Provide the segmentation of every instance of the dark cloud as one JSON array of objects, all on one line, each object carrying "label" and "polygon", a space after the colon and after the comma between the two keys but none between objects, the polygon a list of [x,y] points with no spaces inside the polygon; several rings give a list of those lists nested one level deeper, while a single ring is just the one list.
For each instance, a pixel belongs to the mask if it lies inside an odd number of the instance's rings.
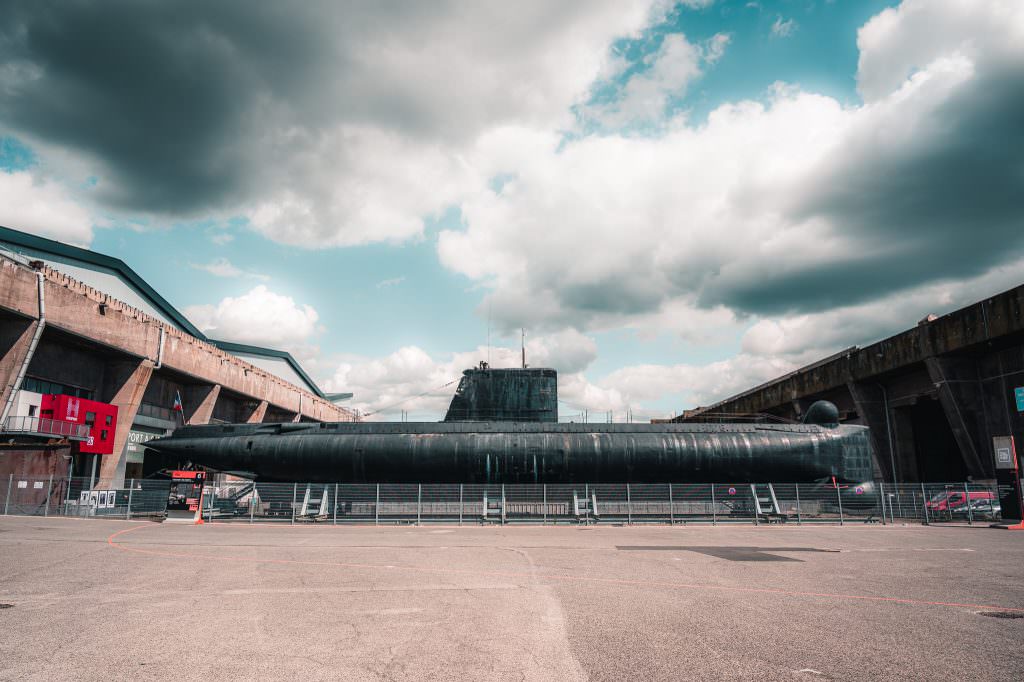
[{"label": "dark cloud", "polygon": [[[59,148],[100,178],[94,195],[102,206],[133,214],[187,217],[221,209],[244,212],[268,201],[282,224],[259,226],[272,236],[289,229],[292,242],[314,237],[341,243],[409,233],[409,228],[364,227],[373,221],[358,209],[400,226],[445,207],[420,201],[398,211],[373,197],[382,145],[395,155],[437,167],[429,152],[454,156],[484,128],[515,120],[545,120],[561,115],[588,80],[581,56],[599,55],[617,31],[631,31],[643,15],[618,2],[429,3],[304,0],[294,2],[109,0],[9,0],[0,6],[0,127],[39,145]],[[551,66],[563,63],[578,67],[564,72]]]},{"label": "dark cloud", "polygon": [[[763,314],[817,311],[872,300],[896,290],[948,279],[974,277],[997,265],[1019,258],[1024,246],[1024,70],[1017,64],[990,64],[939,105],[912,121],[900,120],[915,114],[904,107],[895,108],[890,117],[875,119],[844,141],[823,167],[814,169],[808,186],[791,205],[788,218],[795,223],[823,218],[848,246],[846,253],[833,253],[818,263],[798,265],[760,262],[711,277],[699,292],[702,305],[724,304],[739,311]],[[884,129],[904,126],[911,122],[915,136],[895,138]]]},{"label": "dark cloud", "polygon": [[17,84],[0,109],[4,123],[44,140],[84,152],[101,163],[101,189],[116,206],[158,211],[175,209],[181,205],[208,205],[231,190],[238,180],[234,168],[242,161],[236,147],[238,119],[251,103],[252,73],[217,26],[196,21],[187,10],[151,3],[104,3],[101,9],[90,3],[29,3],[10,5],[2,21],[17,28],[3,44],[3,60],[31,64],[40,76]]}]

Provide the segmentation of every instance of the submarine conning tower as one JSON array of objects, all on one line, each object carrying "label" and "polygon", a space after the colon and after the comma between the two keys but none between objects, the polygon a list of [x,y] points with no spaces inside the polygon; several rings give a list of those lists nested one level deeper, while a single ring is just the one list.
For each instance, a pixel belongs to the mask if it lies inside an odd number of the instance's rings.
[{"label": "submarine conning tower", "polygon": [[492,368],[482,361],[478,367],[465,370],[445,417],[444,422],[476,421],[558,422],[557,371],[549,368]]}]

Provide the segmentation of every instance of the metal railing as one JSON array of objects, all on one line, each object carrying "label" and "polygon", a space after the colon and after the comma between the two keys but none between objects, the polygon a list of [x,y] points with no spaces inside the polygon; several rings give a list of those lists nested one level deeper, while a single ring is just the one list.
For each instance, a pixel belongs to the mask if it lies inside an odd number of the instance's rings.
[{"label": "metal railing", "polygon": [[734,523],[896,523],[989,522],[1001,519],[996,486],[960,483],[900,485],[870,483],[860,486],[821,484],[539,484],[535,485],[431,484],[348,484],[258,483],[245,482],[208,486],[202,511],[205,521],[309,523],[370,523],[379,524],[440,522],[469,523],[660,523],[678,524],[695,523],[723,524]]},{"label": "metal railing", "polygon": [[49,436],[60,436],[80,440],[88,440],[90,429],[89,425],[42,417],[16,416],[9,416],[4,423],[3,433],[34,434]]},{"label": "metal railing", "polygon": [[[373,484],[271,483],[235,481],[205,487],[201,513],[206,522],[351,523],[387,524],[440,522],[464,524],[557,523],[761,524],[940,523],[986,524],[1002,519],[996,486],[971,483],[890,484],[877,482],[856,486],[821,484],[690,484],[505,484]],[[0,504],[3,514],[89,516],[131,518],[145,515],[161,517],[166,514],[170,483],[167,479],[135,479],[116,489],[89,490],[89,478],[59,479],[31,479],[12,476],[0,481]]]}]

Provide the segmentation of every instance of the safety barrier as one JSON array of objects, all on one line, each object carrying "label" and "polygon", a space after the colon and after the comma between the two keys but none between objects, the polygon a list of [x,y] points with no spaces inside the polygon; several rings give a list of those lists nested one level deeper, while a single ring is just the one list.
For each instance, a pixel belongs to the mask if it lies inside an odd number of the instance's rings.
[{"label": "safety barrier", "polygon": [[[671,524],[786,523],[989,523],[1002,517],[995,485],[968,483],[891,484],[877,481],[857,486],[830,483],[600,484],[379,484],[267,483],[240,480],[206,484],[201,511],[204,522],[273,522],[293,524],[330,523],[412,524],[437,522],[469,524],[540,523],[667,523]],[[167,479],[136,479],[117,489],[89,490],[89,479],[30,479],[11,476],[0,484],[0,506],[5,514],[137,518],[143,516],[164,516],[171,484]]]}]

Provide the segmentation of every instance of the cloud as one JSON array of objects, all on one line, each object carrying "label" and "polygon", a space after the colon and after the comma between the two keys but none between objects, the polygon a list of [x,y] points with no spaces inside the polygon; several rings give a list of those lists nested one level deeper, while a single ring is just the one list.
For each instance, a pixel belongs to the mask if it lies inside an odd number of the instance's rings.
[{"label": "cloud", "polygon": [[235,239],[234,235],[229,233],[223,232],[221,233],[217,233],[210,237],[210,240],[215,244],[222,246],[227,244],[231,242]]},{"label": "cloud", "polygon": [[225,297],[217,305],[201,305],[185,307],[184,313],[194,324],[211,337],[221,340],[288,350],[309,343],[317,331],[318,313],[311,306],[298,304],[290,297],[273,292],[263,285],[259,285],[240,297]]},{"label": "cloud", "polygon": [[190,263],[191,268],[207,272],[215,276],[225,278],[237,278],[246,277],[261,280],[269,280],[268,276],[258,273],[248,272],[236,267],[226,258],[221,257],[215,259],[209,263],[205,264],[200,264]]},{"label": "cloud", "polygon": [[[589,105],[580,109],[584,120],[596,122],[604,129],[615,129],[634,125],[661,126],[672,101],[682,98],[690,85],[702,75],[704,66],[711,65],[720,60],[731,40],[730,34],[719,32],[699,45],[692,43],[682,33],[672,33],[664,36],[658,49],[642,58],[642,68],[627,78],[615,97],[609,101]],[[623,71],[627,65],[624,61],[618,64],[617,71]],[[608,81],[620,74],[614,73],[604,75]]]},{"label": "cloud", "polygon": [[316,1],[259,5],[239,0],[218,3],[186,2],[170,6],[121,0],[101,4],[15,0],[0,7],[0,91],[0,121],[30,143],[44,161],[81,164],[94,170],[98,205],[116,214],[148,216],[152,223],[245,214],[254,229],[278,241],[315,247],[410,239],[422,233],[424,216],[436,214],[485,181],[466,166],[463,152],[483,132],[508,124],[552,129],[571,125],[571,109],[608,61],[608,44],[643,29],[661,2],[600,0],[591,2],[443,3],[425,6]]},{"label": "cloud", "polygon": [[92,240],[94,220],[88,211],[57,182],[51,179],[38,177],[29,170],[12,172],[0,172],[0,224],[14,229],[80,246],[88,246]]},{"label": "cloud", "polygon": [[724,53],[732,38],[731,34],[725,33],[717,33],[709,39],[704,42],[703,55],[704,59],[708,64],[712,64],[720,60]]},{"label": "cloud", "polygon": [[[700,127],[669,123],[663,135],[641,138],[606,132],[566,142],[533,130],[509,129],[480,145],[477,155],[516,173],[500,194],[485,190],[461,203],[465,228],[442,231],[437,250],[444,265],[492,287],[491,300],[501,326],[555,329],[566,326],[590,330],[665,319],[664,310],[726,309],[739,317],[797,315],[863,303],[928,283],[974,277],[1019,257],[1024,247],[1024,180],[1018,151],[1024,147],[1024,98],[1024,6],[993,1],[977,9],[992,16],[987,34],[973,36],[977,21],[963,25],[963,41],[887,91],[872,85],[873,100],[853,106],[782,83],[770,91],[765,101],[742,101],[719,106]],[[903,12],[896,43],[925,39],[930,29],[922,13]],[[875,42],[862,39],[864,79],[873,80]]]},{"label": "cloud", "polygon": [[[480,361],[489,361],[492,367],[518,367],[521,363],[521,348],[497,346],[489,348],[481,346],[469,351],[452,353],[442,358],[435,358],[419,347],[409,345],[381,358],[360,357],[348,359],[338,365],[333,374],[324,384],[328,391],[351,391],[356,395],[352,406],[365,412],[372,412],[377,419],[394,419],[401,410],[406,410],[417,418],[432,420],[441,418],[447,408],[463,370],[477,366]],[[596,410],[610,409],[604,405],[614,404],[621,410],[623,403],[615,394],[592,384],[583,376],[583,372],[597,356],[597,347],[593,339],[573,330],[566,330],[556,334],[528,337],[526,350],[528,365],[536,367],[553,367],[559,372],[559,398],[575,405],[584,405]]]},{"label": "cloud", "polygon": [[393,287],[398,285],[405,281],[405,276],[401,276],[393,278],[385,279],[380,281],[376,283],[376,288],[380,289]]},{"label": "cloud", "polygon": [[618,127],[637,122],[657,122],[663,118],[670,98],[682,96],[689,84],[700,75],[701,49],[689,42],[683,34],[670,34],[665,36],[658,50],[644,59],[648,67],[632,76],[626,82],[618,98],[609,104],[592,108],[589,113],[599,118],[604,127]]},{"label": "cloud", "polygon": [[771,31],[772,35],[776,37],[784,38],[792,36],[796,31],[798,27],[798,23],[793,19],[789,19],[783,20],[781,16],[777,16],[776,20],[772,23]]}]

